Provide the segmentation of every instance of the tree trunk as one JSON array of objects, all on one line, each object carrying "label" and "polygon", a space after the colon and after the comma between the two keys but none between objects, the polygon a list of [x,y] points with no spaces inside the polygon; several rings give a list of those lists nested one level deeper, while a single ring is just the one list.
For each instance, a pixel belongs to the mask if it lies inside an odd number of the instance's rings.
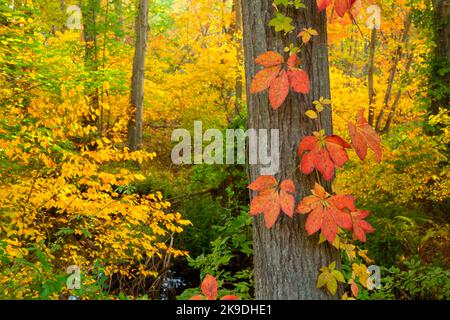
[{"label": "tree trunk", "polygon": [[[450,98],[450,71],[448,71],[450,66],[450,0],[434,0],[433,2],[435,14],[434,16],[435,40],[436,44],[435,55],[432,72],[431,95],[431,112],[436,115],[439,111],[439,108],[449,108]],[[433,94],[438,91],[439,95]],[[444,73],[443,70],[447,70]]]},{"label": "tree trunk", "polygon": [[135,25],[136,33],[136,38],[131,87],[131,105],[133,112],[128,125],[128,145],[130,149],[134,151],[142,149],[143,123],[144,84],[145,62],[147,43],[147,38],[149,26],[148,22],[149,0],[139,0],[138,12]]},{"label": "tree trunk", "polygon": [[390,75],[388,80],[388,84],[384,99],[383,106],[378,115],[375,128],[379,133],[383,129],[381,128],[383,117],[384,119],[385,110],[388,108],[389,102],[391,99],[392,91],[397,72],[399,64],[401,60],[403,55],[403,51],[404,47],[406,47],[409,40],[409,34],[412,22],[412,14],[408,14],[405,21],[403,35],[402,33],[401,43],[399,43],[394,57],[394,61],[390,71]]},{"label": "tree trunk", "polygon": [[[236,98],[235,99],[235,114],[237,117],[240,113],[240,107],[242,103],[243,97],[243,87],[241,70],[240,66],[241,66],[244,58],[243,55],[243,42],[240,38],[237,42],[236,50],[238,63],[236,67],[236,71],[235,94]],[[235,34],[242,32],[242,15],[241,0],[234,0],[235,20],[236,18],[235,25]]]},{"label": "tree trunk", "polygon": [[[97,38],[98,32],[97,19],[100,9],[100,0],[87,0],[87,3],[80,1],[81,9],[84,14],[83,19],[83,32],[85,43],[85,54],[84,58],[86,67],[93,72],[98,71],[98,47]],[[88,97],[89,95],[91,107],[95,110],[99,110],[99,92],[98,88],[89,88]],[[84,120],[84,124],[87,125],[95,126],[96,122],[89,117]]]},{"label": "tree trunk", "polygon": [[[384,128],[382,132],[384,134],[389,133],[395,115],[402,95],[403,93],[403,89],[404,88],[400,87],[397,92],[396,97],[392,106],[389,114]],[[410,54],[408,58],[407,64],[405,68],[405,75],[407,75],[408,74],[411,67],[412,66],[413,58],[412,54]]]},{"label": "tree trunk", "polygon": [[[249,129],[280,129],[280,171],[276,178],[282,179],[289,178],[296,180],[297,193],[297,201],[310,194],[315,181],[315,176],[297,175],[296,179],[292,175],[298,163],[295,157],[300,139],[318,129],[313,122],[305,118],[305,111],[309,109],[313,101],[323,97],[330,98],[329,66],[328,59],[326,19],[325,13],[318,13],[316,0],[305,0],[306,9],[299,10],[289,9],[287,14],[292,17],[297,31],[290,34],[290,40],[281,33],[276,33],[268,24],[275,14],[272,1],[262,0],[243,0],[242,5],[244,32],[244,42],[249,121],[248,125]],[[254,265],[256,298],[272,300],[283,299],[331,299],[325,291],[316,288],[316,283],[320,268],[329,264],[331,260],[339,260],[337,252],[326,244],[318,245],[318,237],[308,237],[304,228],[305,216],[297,215],[292,219],[283,216],[271,230],[266,229],[263,216],[259,216],[254,219]],[[283,48],[295,40],[296,34],[305,27],[312,27],[320,33],[307,45],[302,57],[303,67],[308,73],[311,79],[311,91],[309,95],[290,94],[281,108],[274,112],[269,105],[267,93],[251,95],[250,90],[251,81],[256,72],[255,58],[266,51],[273,50],[283,54]],[[329,135],[332,131],[332,119],[330,110],[326,110],[321,115],[320,125]],[[260,176],[260,165],[253,165],[248,169],[251,182]]]},{"label": "tree trunk", "polygon": [[369,102],[369,115],[368,122],[372,127],[374,123],[375,113],[374,103],[376,95],[374,89],[374,60],[376,48],[377,30],[374,26],[371,33],[371,38],[369,52],[368,75]]}]

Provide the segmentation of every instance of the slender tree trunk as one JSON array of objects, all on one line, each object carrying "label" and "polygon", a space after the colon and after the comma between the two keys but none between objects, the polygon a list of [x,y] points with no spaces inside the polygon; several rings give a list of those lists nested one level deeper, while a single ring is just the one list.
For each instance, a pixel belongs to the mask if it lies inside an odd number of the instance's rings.
[{"label": "slender tree trunk", "polygon": [[[403,89],[404,88],[400,87],[397,92],[396,97],[392,106],[389,114],[384,128],[382,131],[383,135],[389,132],[397,110],[400,99],[403,93]],[[413,58],[412,53],[408,58],[407,64],[405,68],[405,74],[408,74],[411,67],[413,60]]]},{"label": "slender tree trunk", "polygon": [[[243,54],[243,42],[240,38],[237,43],[236,49],[237,57],[236,73],[235,92],[235,115],[240,115],[240,108],[243,98],[243,87],[241,70],[241,66],[244,59]],[[242,32],[242,15],[241,0],[234,0],[235,20],[236,18],[235,25],[235,34]]]},{"label": "slender tree trunk", "polygon": [[379,132],[381,132],[382,121],[384,117],[385,111],[388,107],[390,99],[391,99],[392,91],[397,72],[399,64],[402,58],[403,54],[403,49],[407,44],[409,40],[409,34],[412,21],[412,15],[408,14],[405,21],[403,35],[402,33],[401,43],[399,44],[394,57],[394,61],[390,71],[390,75],[388,80],[388,84],[383,103],[383,107],[380,111],[378,115],[375,128]]},{"label": "slender tree trunk", "polygon": [[130,149],[134,151],[142,149],[143,125],[143,113],[144,91],[144,84],[145,62],[147,43],[148,29],[149,27],[148,22],[149,0],[139,0],[138,11],[135,24],[136,34],[135,52],[134,56],[132,77],[131,90],[131,105],[133,112],[128,125],[128,145]]},{"label": "slender tree trunk", "polygon": [[[300,10],[289,9],[288,14],[292,19],[298,31],[305,27],[311,27],[317,30],[320,34],[308,45],[302,58],[304,68],[311,78],[311,91],[309,95],[290,94],[281,108],[274,112],[269,105],[267,93],[250,95],[250,83],[256,71],[255,58],[266,51],[272,50],[282,53],[284,47],[295,40],[297,32],[292,32],[289,42],[281,33],[276,33],[268,24],[275,14],[272,1],[262,0],[243,0],[242,5],[244,32],[244,42],[249,121],[247,126],[252,129],[279,129],[280,139],[279,149],[280,153],[280,170],[277,179],[294,178],[292,174],[298,163],[295,156],[301,138],[318,129],[313,123],[305,117],[305,111],[311,106],[313,101],[322,97],[330,98],[329,66],[328,59],[326,19],[325,13],[318,13],[316,0],[305,0],[306,9]],[[316,283],[320,268],[339,258],[337,252],[326,244],[318,246],[318,237],[308,237],[304,227],[304,216],[296,215],[293,219],[282,217],[272,229],[266,229],[263,216],[259,216],[254,219],[254,265],[256,298],[272,300],[281,299],[328,299],[332,298],[324,291],[316,288]],[[314,176],[296,175],[297,201],[309,194],[314,184]],[[332,131],[332,120],[330,110],[321,114],[321,126],[329,135]],[[248,169],[251,181],[256,180],[260,175],[261,166],[253,165]]]},{"label": "slender tree trunk", "polygon": [[369,50],[368,76],[369,101],[369,116],[368,121],[371,126],[375,125],[374,124],[375,112],[374,104],[376,95],[374,88],[374,60],[376,48],[377,34],[377,30],[374,26],[371,33],[371,38]]},{"label": "slender tree trunk", "polygon": [[[97,38],[98,32],[97,19],[100,9],[100,0],[87,0],[87,2],[81,1],[81,9],[84,14],[83,17],[83,29],[85,44],[85,54],[84,58],[87,69],[93,72],[98,71],[98,47]],[[91,107],[95,110],[99,110],[99,91],[97,88],[93,89],[89,88],[89,95]],[[94,126],[95,122],[90,117],[84,121],[85,124]]]},{"label": "slender tree trunk", "polygon": [[[435,114],[439,113],[439,108],[449,108],[450,100],[450,71],[448,71],[450,67],[450,0],[433,0],[434,9],[435,13],[434,18],[435,38],[436,46],[432,72],[431,95],[431,112]],[[433,94],[435,92],[439,92],[439,95]]]}]

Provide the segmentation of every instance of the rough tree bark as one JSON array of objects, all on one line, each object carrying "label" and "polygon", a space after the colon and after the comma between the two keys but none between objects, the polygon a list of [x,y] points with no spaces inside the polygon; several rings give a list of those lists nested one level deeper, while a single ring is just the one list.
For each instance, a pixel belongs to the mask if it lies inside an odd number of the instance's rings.
[{"label": "rough tree bark", "polygon": [[[321,97],[330,98],[330,91],[327,40],[326,17],[324,13],[318,13],[316,0],[305,0],[306,9],[299,10],[289,9],[288,14],[293,19],[297,32],[306,27],[312,27],[321,34],[308,44],[302,57],[303,67],[308,73],[311,79],[311,92],[308,96],[291,93],[279,111],[273,111],[269,105],[267,93],[251,95],[249,90],[251,81],[256,71],[255,58],[262,53],[272,50],[282,53],[285,46],[294,41],[297,33],[293,32],[290,37],[290,41],[280,33],[275,33],[273,28],[267,26],[275,12],[271,1],[263,0],[242,0],[244,32],[244,42],[249,121],[247,127],[255,129],[280,129],[280,171],[276,178],[291,178],[298,161],[295,156],[301,138],[318,129],[315,124],[304,116],[306,110],[311,106],[313,101]],[[315,288],[320,267],[327,265],[333,260],[338,260],[337,252],[328,245],[317,245],[318,237],[309,237],[304,229],[304,216],[297,215],[292,219],[283,216],[272,229],[266,230],[263,216],[256,217],[254,221],[254,263],[256,298],[272,300],[281,299],[332,299],[325,291]],[[306,176],[296,173],[297,201],[309,194],[314,184],[315,176]],[[332,113],[328,110],[321,114],[320,125],[329,135],[332,131]],[[260,166],[250,166],[249,177],[252,182],[260,176]]]},{"label": "rough tree bark", "polygon": [[144,84],[145,62],[147,43],[147,39],[149,26],[148,22],[149,0],[139,0],[138,11],[135,23],[136,36],[135,51],[133,65],[131,89],[131,107],[133,112],[128,125],[128,145],[130,149],[134,151],[142,149],[143,121]]}]

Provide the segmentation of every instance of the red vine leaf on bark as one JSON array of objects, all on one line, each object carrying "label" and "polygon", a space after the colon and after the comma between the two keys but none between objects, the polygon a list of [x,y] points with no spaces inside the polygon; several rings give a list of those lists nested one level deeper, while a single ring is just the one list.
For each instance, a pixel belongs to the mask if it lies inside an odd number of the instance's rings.
[{"label": "red vine leaf on bark", "polygon": [[[335,0],[334,3],[334,8],[337,14],[342,18],[348,12],[352,9],[352,7],[357,0]],[[317,4],[319,11],[319,12],[324,10],[331,4],[332,0],[317,0]]]},{"label": "red vine leaf on bark", "polygon": [[338,231],[338,227],[348,230],[352,230],[352,222],[350,214],[338,208],[335,203],[340,201],[346,196],[340,196],[340,198],[334,198],[337,196],[332,196],[326,192],[322,186],[316,183],[313,192],[312,196],[305,197],[300,203],[296,211],[302,214],[309,214],[305,226],[305,228],[309,235],[312,235],[320,230],[327,241],[332,244],[336,238]]},{"label": "red vine leaf on bark", "polygon": [[284,59],[278,52],[269,51],[257,57],[255,61],[258,65],[266,67],[257,73],[251,83],[250,92],[253,94],[269,89],[269,98],[271,105],[274,110],[278,109],[284,102],[289,93],[289,88],[298,93],[308,94],[310,90],[310,82],[308,74],[304,71],[298,68],[300,64],[300,60],[296,54],[290,56],[285,65]]},{"label": "red vine leaf on bark", "polygon": [[269,89],[269,99],[271,103],[273,109],[278,109],[282,105],[289,93],[289,79],[286,71],[282,70],[280,73],[272,82]]},{"label": "red vine leaf on bark", "polygon": [[262,54],[256,58],[255,63],[262,66],[267,67],[269,67],[283,64],[284,60],[283,56],[276,52],[272,51],[269,51]]},{"label": "red vine leaf on bark", "polygon": [[371,127],[367,121],[364,116],[364,111],[362,108],[357,115],[357,119],[356,124],[349,122],[348,126],[353,146],[359,158],[364,161],[367,156],[367,149],[370,148],[372,149],[375,155],[377,162],[381,162],[382,158],[381,138],[375,130],[375,129]]},{"label": "red vine leaf on bark", "polygon": [[313,136],[306,136],[300,143],[298,151],[298,155],[302,157],[300,166],[302,173],[307,175],[312,173],[316,169],[324,176],[325,180],[330,181],[333,179],[336,168],[340,168],[349,160],[346,149],[351,147],[348,143],[338,136],[334,135],[326,136],[323,131],[320,132],[315,132]]},{"label": "red vine leaf on bark", "polygon": [[266,226],[269,229],[273,227],[277,220],[281,210],[290,217],[293,217],[295,202],[295,183],[291,180],[285,180],[279,185],[274,176],[262,176],[249,185],[249,189],[260,193],[254,197],[251,203],[250,214],[253,216],[264,214]]}]

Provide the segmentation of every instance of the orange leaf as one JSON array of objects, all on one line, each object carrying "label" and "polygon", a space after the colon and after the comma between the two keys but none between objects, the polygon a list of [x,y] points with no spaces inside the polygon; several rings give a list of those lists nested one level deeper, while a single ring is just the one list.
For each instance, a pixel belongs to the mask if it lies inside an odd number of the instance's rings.
[{"label": "orange leaf", "polygon": [[252,183],[249,187],[252,190],[259,191],[259,194],[255,196],[252,200],[250,208],[250,215],[255,216],[260,214],[264,214],[266,225],[266,227],[270,229],[276,222],[279,216],[281,210],[290,217],[293,217],[295,202],[295,185],[293,181],[288,179],[283,181],[279,187],[275,178],[271,176],[261,176]]},{"label": "orange leaf", "polygon": [[206,298],[202,295],[197,295],[192,297],[188,300],[203,300]]},{"label": "orange leaf", "polygon": [[366,233],[371,233],[375,232],[375,230],[367,221],[363,220],[369,216],[369,212],[367,211],[362,210],[358,210],[356,211],[351,213],[351,215],[353,222],[353,235],[355,240],[359,240],[363,242],[366,242]]},{"label": "orange leaf", "polygon": [[284,58],[278,53],[273,51],[269,51],[262,54],[256,58],[255,62],[259,65],[266,67],[270,67],[278,65],[284,63]]},{"label": "orange leaf", "polygon": [[253,182],[248,186],[248,188],[254,191],[263,191],[274,187],[278,184],[276,179],[272,176],[261,176]]},{"label": "orange leaf", "polygon": [[312,196],[305,197],[300,203],[296,211],[303,214],[309,214],[305,226],[306,231],[311,235],[321,230],[324,237],[332,244],[336,238],[338,231],[338,227],[345,228],[343,229],[351,230],[352,226],[352,221],[349,212],[343,210],[343,206],[341,210],[334,202],[347,196],[338,196],[341,198],[334,198],[337,196],[330,196],[323,187],[316,183]]},{"label": "orange leaf", "polygon": [[357,122],[356,124],[349,122],[349,132],[352,139],[352,143],[355,150],[358,156],[361,160],[365,160],[367,155],[367,150],[369,146],[372,149],[375,155],[377,162],[381,162],[382,158],[381,138],[377,133],[368,123],[364,116],[364,111],[362,108],[358,113],[357,118]]},{"label": "orange leaf", "polygon": [[289,58],[287,62],[288,67],[290,67],[294,68],[300,65],[301,62],[297,54],[292,54]]},{"label": "orange leaf", "polygon": [[280,193],[280,203],[282,211],[287,215],[292,218],[294,214],[295,198],[293,194],[295,193],[295,185],[293,181],[291,180],[286,180],[281,183],[280,188],[281,188]]},{"label": "orange leaf", "polygon": [[308,94],[310,91],[310,82],[308,74],[304,71],[303,70],[290,68],[288,72],[289,82],[291,87],[295,92],[299,93]]},{"label": "orange leaf", "polygon": [[217,299],[218,291],[218,285],[216,279],[212,276],[208,274],[203,281],[201,285],[201,289],[203,294],[206,296],[207,300],[215,300]]},{"label": "orange leaf", "polygon": [[359,289],[356,283],[353,282],[351,285],[351,289],[352,295],[356,298],[358,297],[359,293]]},{"label": "orange leaf", "polygon": [[266,68],[262,70],[257,73],[252,81],[250,89],[251,94],[257,93],[263,91],[269,87],[274,79],[277,77],[280,72],[282,67],[280,66],[275,66],[267,68]]},{"label": "orange leaf", "polygon": [[312,136],[304,137],[300,144],[298,153],[302,158],[300,166],[302,172],[307,175],[312,173],[315,167],[322,174],[326,181],[330,181],[333,179],[336,168],[341,168],[349,159],[346,150],[350,145],[341,138],[334,135],[325,137],[322,132]]},{"label": "orange leaf", "polygon": [[287,73],[283,70],[272,82],[269,89],[269,99],[274,110],[278,109],[283,103],[288,95],[289,91],[289,81]]}]

